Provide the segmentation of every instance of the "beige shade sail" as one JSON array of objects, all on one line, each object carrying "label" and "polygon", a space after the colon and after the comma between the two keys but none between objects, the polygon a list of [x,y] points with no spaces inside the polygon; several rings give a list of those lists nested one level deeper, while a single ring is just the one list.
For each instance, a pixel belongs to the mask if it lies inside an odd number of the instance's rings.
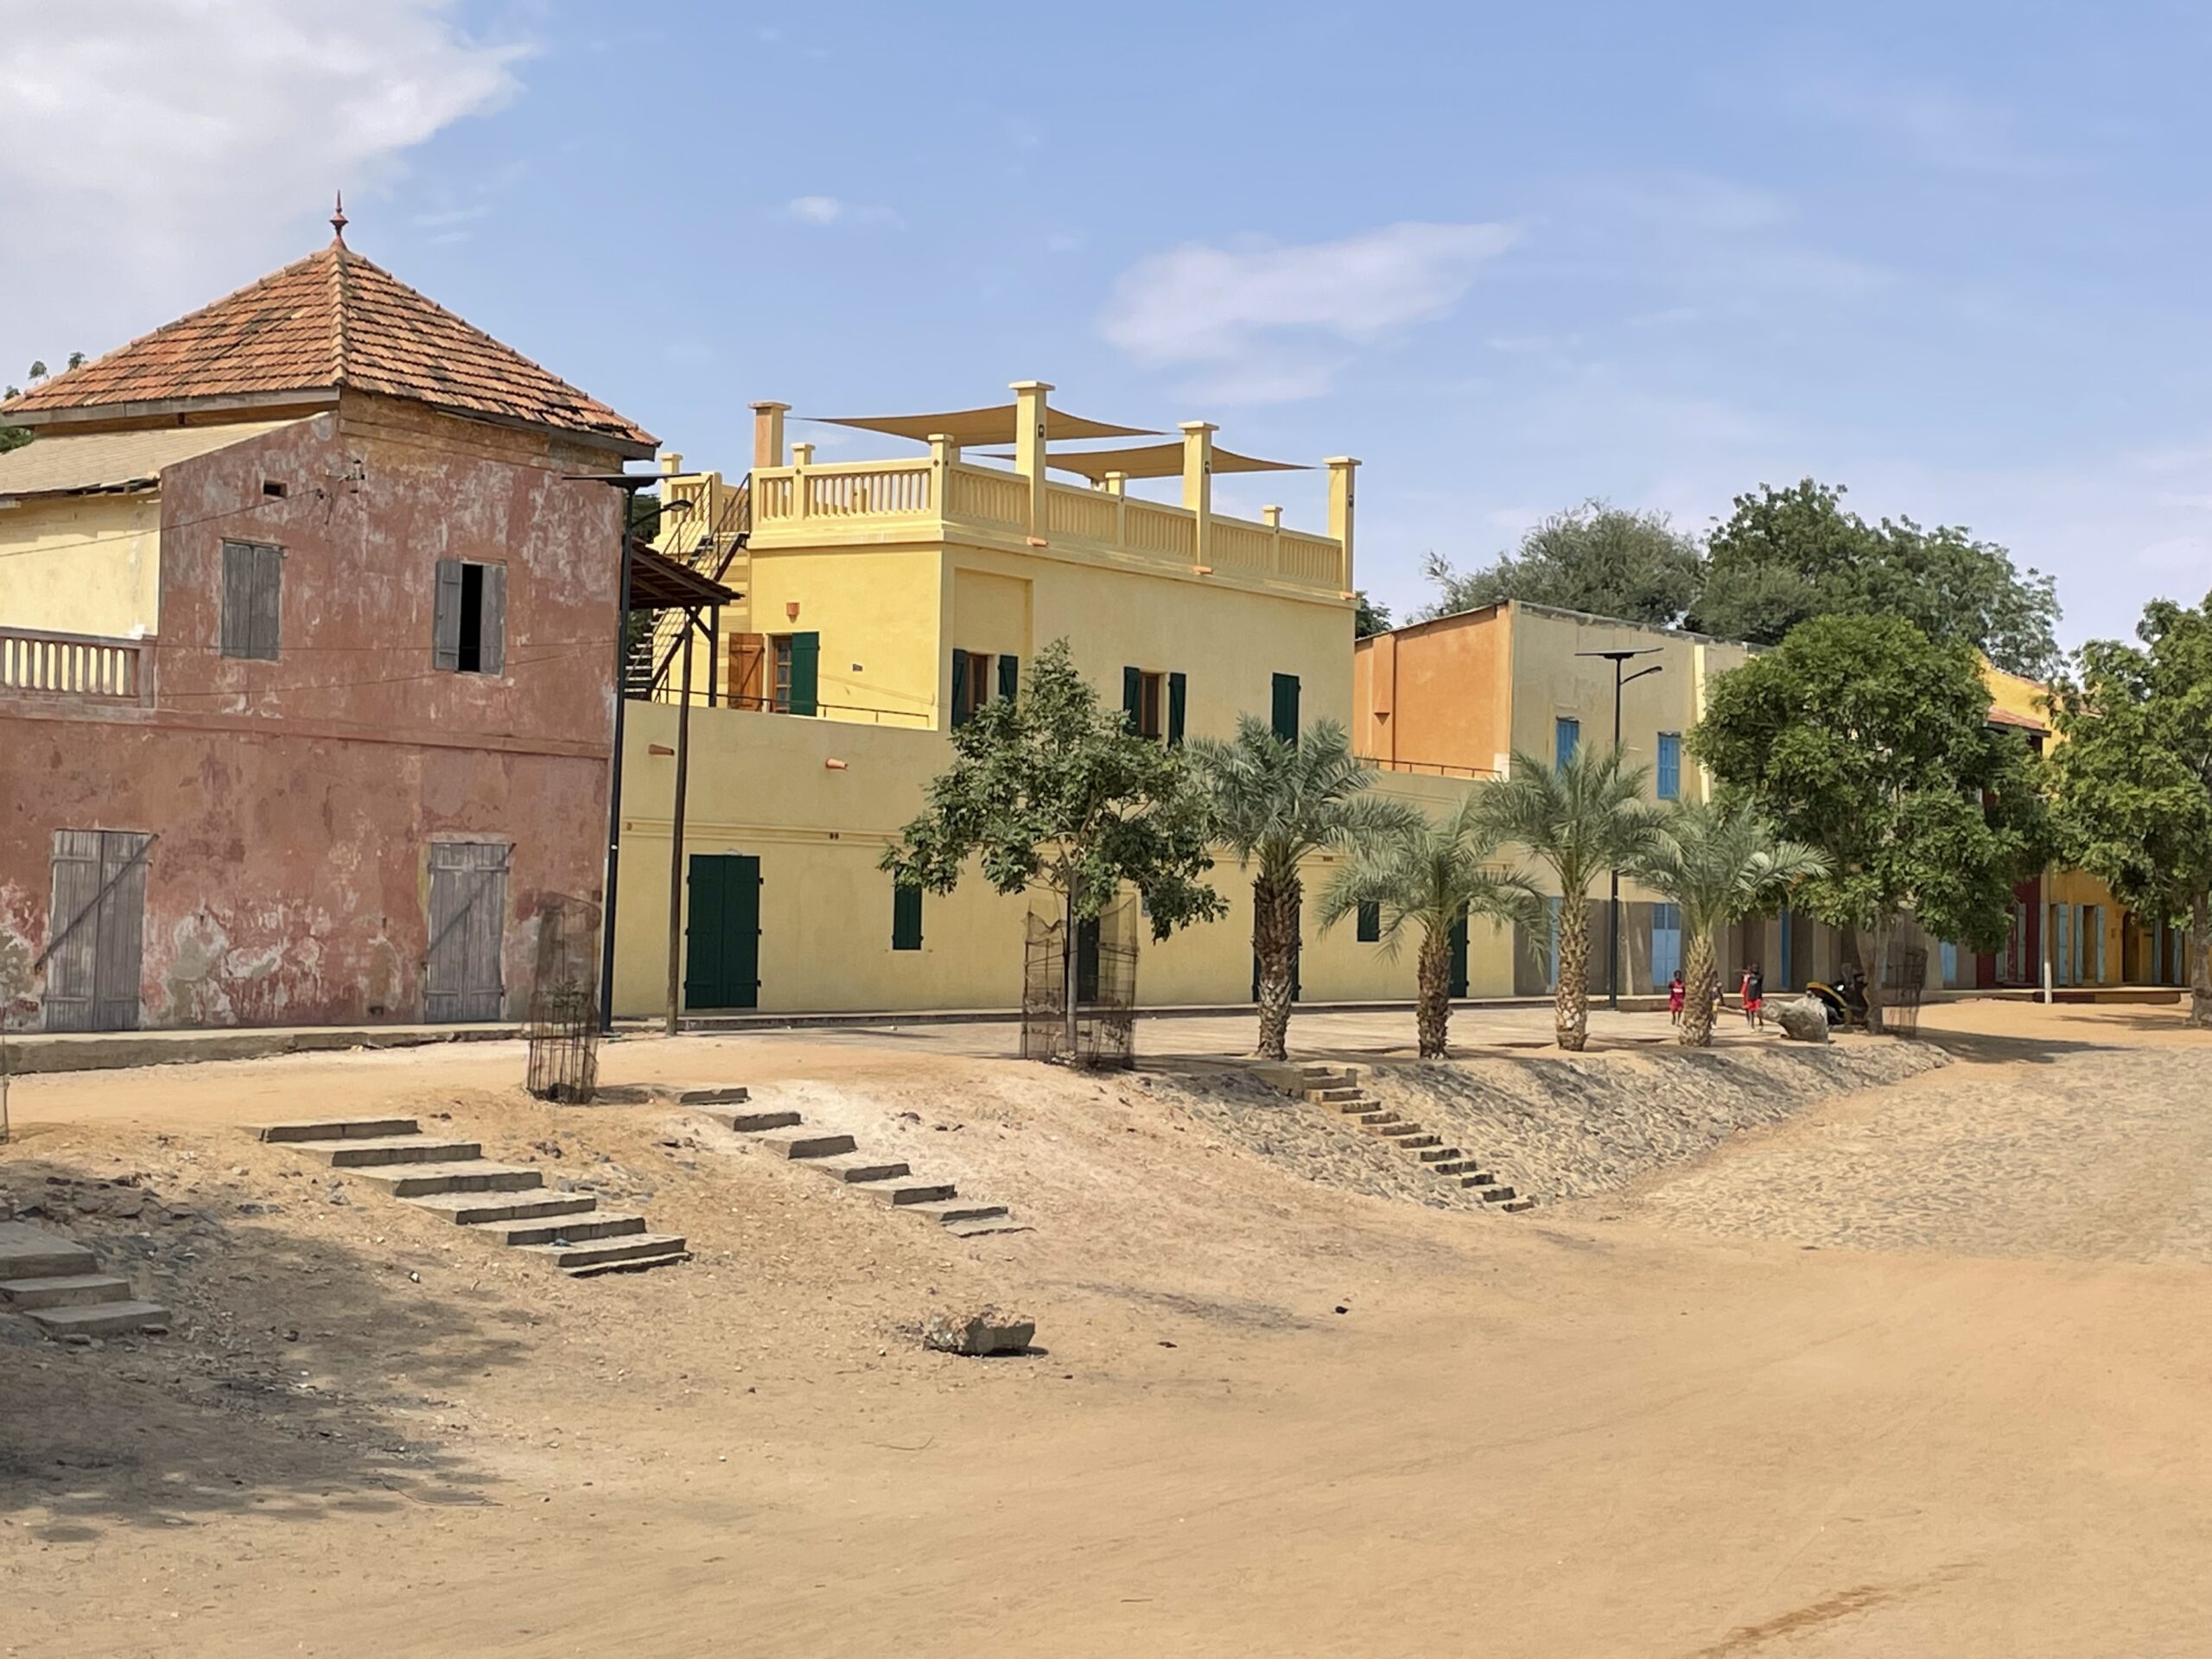
[{"label": "beige shade sail", "polygon": [[[1010,403],[982,408],[931,414],[871,417],[799,417],[823,423],[868,430],[923,442],[940,433],[963,446],[1014,442],[1017,434],[1018,404]],[[1075,416],[1047,405],[1047,431],[1051,440],[1092,439],[1156,435],[1158,429],[1132,428]]]},{"label": "beige shade sail", "polygon": [[[1179,441],[1166,443],[1110,449],[1073,452],[1047,451],[1047,467],[1103,482],[1109,473],[1119,473],[1133,480],[1181,476],[1184,469],[1184,446]],[[1313,469],[1306,465],[1256,458],[1217,447],[1211,450],[1211,471],[1216,474]],[[1014,458],[1009,453],[995,453],[988,458],[1004,460]]]}]

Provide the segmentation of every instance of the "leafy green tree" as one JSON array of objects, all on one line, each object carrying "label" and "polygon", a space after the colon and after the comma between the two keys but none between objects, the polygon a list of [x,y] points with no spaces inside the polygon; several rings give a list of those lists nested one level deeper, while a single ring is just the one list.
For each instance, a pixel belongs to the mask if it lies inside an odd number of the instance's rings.
[{"label": "leafy green tree", "polygon": [[1183,925],[1222,916],[1225,901],[1198,878],[1211,867],[1205,800],[1188,779],[1180,753],[1129,732],[1119,709],[1108,709],[1074,667],[1065,639],[1040,650],[1016,699],[992,699],[953,734],[954,760],[927,788],[927,811],[910,823],[880,864],[899,881],[944,894],[955,890],[972,858],[996,892],[1009,894],[1039,887],[1055,894],[1062,919],[1067,1052],[1074,1054],[1077,1012],[1076,942],[1079,926],[1113,905],[1126,883],[1141,893],[1156,941]]},{"label": "leafy green tree", "polygon": [[1493,781],[1475,797],[1476,825],[1491,844],[1516,843],[1553,874],[1560,893],[1554,1008],[1556,1039],[1562,1050],[1580,1051],[1586,1042],[1590,939],[1586,902],[1591,885],[1603,874],[1633,869],[1649,855],[1656,842],[1660,809],[1643,798],[1648,770],[1624,766],[1617,750],[1583,747],[1556,767],[1516,751],[1507,777]]},{"label": "leafy green tree", "polygon": [[1691,608],[1690,626],[1726,638],[1777,645],[1799,623],[1822,614],[1895,615],[1910,622],[1933,640],[1965,642],[1982,651],[1998,668],[2040,678],[2059,660],[2052,631],[2058,616],[2054,580],[2032,569],[2018,571],[2005,550],[1955,527],[1923,528],[1907,518],[1871,524],[1843,505],[1844,490],[1807,479],[1783,490],[1766,486],[1735,499],[1732,514],[1710,534],[1703,591]]},{"label": "leafy green tree", "polygon": [[1683,969],[1686,998],[1677,1038],[1684,1046],[1709,1046],[1715,1019],[1719,935],[1722,928],[1774,909],[1802,881],[1827,872],[1827,860],[1810,846],[1777,837],[1751,802],[1740,799],[1730,806],[1700,801],[1676,802],[1662,818],[1655,843],[1630,872],[1642,885],[1679,907],[1685,944]]},{"label": "leafy green tree", "polygon": [[1325,891],[1317,920],[1325,931],[1365,905],[1376,907],[1380,944],[1386,957],[1394,961],[1408,929],[1419,932],[1416,957],[1416,1018],[1419,1053],[1422,1058],[1441,1058],[1447,1053],[1452,944],[1454,930],[1465,919],[1482,918],[1536,927],[1546,915],[1542,895],[1532,879],[1496,862],[1497,847],[1483,836],[1476,792],[1440,822],[1421,814],[1358,846]]},{"label": "leafy green tree", "polygon": [[1362,639],[1389,631],[1393,625],[1391,607],[1371,601],[1364,589],[1355,594],[1356,607],[1354,634],[1356,639]]},{"label": "leafy green tree", "polygon": [[2163,599],[2147,606],[2137,632],[2140,645],[2093,640],[2077,653],[2075,673],[2055,685],[2050,711],[2059,740],[2051,752],[2055,803],[2067,856],[2105,881],[2122,901],[2146,918],[2185,919],[2190,944],[2190,1022],[2212,1027],[2212,598],[2194,609]]},{"label": "leafy green tree", "polygon": [[[0,454],[30,443],[35,434],[28,429],[0,425]],[[48,376],[48,371],[43,360],[35,360],[29,367],[28,378],[34,384]],[[0,403],[17,397],[22,388],[10,385],[0,390]],[[86,360],[83,352],[72,352],[67,360],[67,368],[73,371]]]},{"label": "leafy green tree", "polygon": [[1233,741],[1197,740],[1188,749],[1206,799],[1211,836],[1253,874],[1254,946],[1259,976],[1259,1056],[1283,1060],[1300,942],[1303,863],[1319,852],[1348,849],[1399,829],[1416,815],[1409,805],[1367,793],[1373,774],[1352,758],[1345,730],[1334,721],[1317,721],[1295,742],[1277,735],[1268,721],[1249,715],[1241,717]]},{"label": "leafy green tree", "polygon": [[1688,745],[1726,791],[1754,798],[1781,836],[1819,850],[1829,868],[1806,881],[1793,901],[1843,931],[1846,959],[1856,959],[1859,930],[1872,933],[1876,961],[1869,977],[1870,1022],[1880,1028],[1881,969],[1891,930],[1906,910],[1930,933],[1986,951],[1999,948],[2010,927],[2012,886],[2037,866],[2049,846],[2049,823],[2038,788],[2037,763],[2019,734],[1988,725],[1989,698],[1974,649],[1966,642],[1935,643],[1910,622],[1897,617],[1827,616],[1801,623],[1779,646],[1719,678]]},{"label": "leafy green tree", "polygon": [[1701,556],[1694,539],[1675,529],[1664,513],[1626,510],[1595,499],[1549,517],[1523,535],[1516,551],[1503,555],[1491,565],[1462,574],[1447,559],[1431,554],[1425,571],[1439,590],[1438,598],[1421,613],[1426,619],[1462,612],[1513,599],[1664,626],[1675,626],[1699,597],[1703,581]]}]

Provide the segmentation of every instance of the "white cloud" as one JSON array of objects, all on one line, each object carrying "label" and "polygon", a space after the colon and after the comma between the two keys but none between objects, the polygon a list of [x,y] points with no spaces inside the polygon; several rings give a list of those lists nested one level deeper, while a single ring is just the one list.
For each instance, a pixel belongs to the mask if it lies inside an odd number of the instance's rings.
[{"label": "white cloud", "polygon": [[785,214],[804,223],[821,226],[845,224],[858,226],[903,226],[903,218],[894,210],[883,207],[859,206],[830,195],[801,195],[786,203]]},{"label": "white cloud", "polygon": [[1099,325],[1107,339],[1147,366],[1200,371],[1206,397],[1223,402],[1281,402],[1321,392],[1355,353],[1406,328],[1446,316],[1457,306],[1484,264],[1511,245],[1516,232],[1508,225],[1401,223],[1331,242],[1230,249],[1192,245],[1143,258],[1122,276]]},{"label": "white cloud", "polygon": [[524,48],[473,40],[459,29],[448,0],[106,0],[102,5],[8,3],[0,33],[0,264],[8,270],[9,302],[0,312],[0,367],[80,347],[96,353],[313,247],[313,228],[339,187],[359,205],[399,173],[405,154],[456,121],[496,108],[516,92],[513,67]]}]

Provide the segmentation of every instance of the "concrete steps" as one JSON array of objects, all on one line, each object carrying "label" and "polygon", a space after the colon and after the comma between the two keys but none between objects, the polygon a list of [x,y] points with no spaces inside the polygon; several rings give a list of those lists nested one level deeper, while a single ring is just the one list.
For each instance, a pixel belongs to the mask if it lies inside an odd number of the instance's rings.
[{"label": "concrete steps", "polygon": [[1457,1147],[1446,1144],[1442,1136],[1382,1105],[1357,1084],[1356,1070],[1332,1065],[1307,1065],[1298,1067],[1296,1093],[1306,1102],[1332,1109],[1368,1133],[1412,1154],[1424,1167],[1467,1190],[1476,1190],[1484,1202],[1516,1214],[1535,1208],[1535,1199],[1519,1195],[1512,1186],[1497,1183],[1495,1174]]},{"label": "concrete steps", "polygon": [[131,1333],[161,1334],[168,1331],[171,1317],[166,1306],[133,1299],[128,1280],[99,1272],[94,1253],[70,1238],[24,1223],[0,1223],[0,1304],[20,1313],[48,1337],[91,1338]]},{"label": "concrete steps", "polygon": [[[644,1215],[599,1211],[595,1197],[548,1192],[541,1168],[486,1161],[477,1142],[423,1135],[414,1119],[311,1120],[259,1126],[252,1133],[381,1188],[388,1194],[512,1248],[530,1251],[576,1277],[671,1265],[690,1260],[686,1239],[650,1232]],[[717,1097],[743,1101],[743,1090],[715,1090]]]},{"label": "concrete steps", "polygon": [[893,1210],[932,1220],[957,1236],[969,1237],[998,1232],[1027,1230],[1014,1223],[1007,1206],[961,1199],[956,1185],[914,1178],[908,1162],[860,1152],[852,1135],[806,1126],[798,1111],[722,1110],[709,1107],[704,1115],[753,1141],[770,1154],[824,1174],[855,1193],[864,1193]]}]

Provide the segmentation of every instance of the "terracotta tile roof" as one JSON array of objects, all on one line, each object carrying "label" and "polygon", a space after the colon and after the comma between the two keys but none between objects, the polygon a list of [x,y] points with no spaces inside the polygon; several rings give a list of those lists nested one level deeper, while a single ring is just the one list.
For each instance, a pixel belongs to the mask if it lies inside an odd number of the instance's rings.
[{"label": "terracotta tile roof", "polygon": [[2030,716],[2020,715],[1993,704],[1988,711],[1987,723],[2013,727],[2034,732],[2048,732],[2050,728],[2046,723]]},{"label": "terracotta tile roof", "polygon": [[339,241],[190,315],[0,404],[0,419],[121,404],[349,388],[417,401],[452,411],[651,445],[656,441],[635,424],[405,285]]}]

